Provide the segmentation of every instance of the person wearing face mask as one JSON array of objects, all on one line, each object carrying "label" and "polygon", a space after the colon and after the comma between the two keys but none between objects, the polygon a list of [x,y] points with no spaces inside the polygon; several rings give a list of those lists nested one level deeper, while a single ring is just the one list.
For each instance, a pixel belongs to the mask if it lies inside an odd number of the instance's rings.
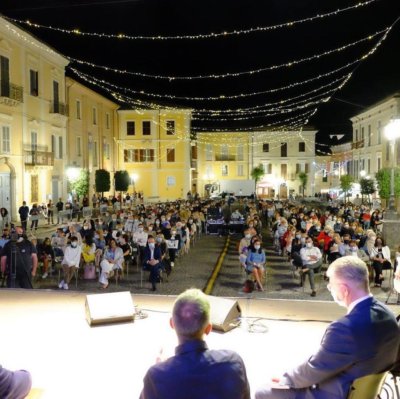
[{"label": "person wearing face mask", "polygon": [[369,260],[369,256],[361,249],[358,248],[356,240],[351,240],[349,244],[349,248],[345,251],[345,255],[348,256],[358,257],[359,258],[365,262],[366,262]]},{"label": "person wearing face mask", "polygon": [[370,253],[370,258],[373,262],[372,265],[374,269],[375,273],[375,287],[381,287],[382,281],[384,280],[382,272],[384,270],[389,270],[392,268],[391,261],[391,257],[390,248],[386,245],[381,237],[376,237],[375,244]]},{"label": "person wearing face mask", "polygon": [[242,267],[246,268],[246,261],[247,257],[248,249],[251,243],[251,239],[252,237],[249,230],[248,229],[244,231],[244,237],[240,240],[239,245],[238,252],[239,256],[239,260]]},{"label": "person wearing face mask", "polygon": [[11,240],[6,243],[1,253],[1,272],[6,275],[7,288],[17,288],[32,289],[32,279],[36,274],[38,264],[37,251],[35,246],[28,240],[27,240],[22,227],[16,227],[15,230],[17,237],[16,241]]},{"label": "person wearing face mask", "polygon": [[109,283],[108,279],[114,272],[118,272],[118,270],[122,270],[122,265],[124,260],[123,251],[117,244],[116,240],[113,238],[111,238],[107,247],[104,253],[103,259],[100,264],[101,270],[99,281],[101,285],[101,288],[105,289],[108,288]]},{"label": "person wearing face mask", "polygon": [[300,250],[300,254],[302,261],[303,265],[302,272],[307,273],[309,277],[310,285],[312,291],[310,296],[315,297],[316,295],[314,278],[314,274],[322,265],[322,255],[320,249],[313,245],[313,241],[311,237],[306,237],[306,246]]},{"label": "person wearing face mask", "polygon": [[147,244],[148,234],[148,233],[144,231],[143,223],[139,223],[138,226],[137,230],[133,233],[132,240],[132,241],[138,245],[139,249],[140,259],[143,259],[143,256],[144,250]]},{"label": "person wearing face mask", "polygon": [[64,257],[60,265],[63,267],[64,278],[59,284],[60,289],[68,290],[69,288],[68,284],[69,284],[72,278],[79,267],[81,258],[81,251],[82,253],[81,245],[79,245],[77,237],[72,236],[70,241],[70,245],[66,248],[64,253]]},{"label": "person wearing face mask", "polygon": [[269,385],[256,390],[255,399],[279,399],[283,398],[310,399],[322,399],[347,398],[354,380],[363,376],[380,373],[391,368],[397,360],[397,356],[400,345],[400,330],[392,311],[373,297],[370,292],[368,270],[366,264],[361,260],[352,256],[345,256],[332,263],[327,272],[329,279],[328,289],[336,303],[346,308],[347,314],[329,325],[324,334],[319,348],[302,363],[288,371],[280,378],[274,378]]},{"label": "person wearing face mask", "polygon": [[252,246],[250,246],[247,256],[246,263],[246,272],[253,275],[256,281],[258,290],[264,291],[262,282],[264,273],[264,266],[266,261],[265,252],[261,248],[261,240],[255,239]]},{"label": "person wearing face mask", "polygon": [[153,236],[149,236],[147,245],[145,249],[144,254],[142,265],[143,269],[150,272],[149,280],[152,286],[151,291],[156,291],[156,284],[160,279],[160,271],[162,267],[162,255],[160,246],[156,246],[155,239]]}]

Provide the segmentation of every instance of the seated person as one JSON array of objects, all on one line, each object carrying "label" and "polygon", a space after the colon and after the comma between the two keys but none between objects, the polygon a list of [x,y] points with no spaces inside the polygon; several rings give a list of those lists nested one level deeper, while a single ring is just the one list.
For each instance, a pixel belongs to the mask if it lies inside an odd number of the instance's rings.
[{"label": "seated person", "polygon": [[52,247],[54,252],[54,256],[57,258],[61,258],[64,256],[64,252],[67,246],[68,241],[62,228],[57,228],[56,235],[52,237],[51,241],[51,245]]},{"label": "seated person", "polygon": [[159,280],[160,277],[159,274],[161,268],[162,258],[161,248],[158,246],[156,246],[154,237],[150,235],[148,238],[148,243],[144,251],[142,264],[143,270],[150,271],[150,277],[149,279],[152,285],[151,291],[156,291],[156,284]]},{"label": "seated person", "polygon": [[321,252],[319,248],[313,245],[313,241],[311,237],[307,237],[306,242],[306,246],[300,250],[300,254],[303,264],[303,270],[302,268],[303,273],[308,273],[310,285],[312,291],[311,296],[315,297],[316,295],[314,277],[314,272],[322,266],[322,256]]},{"label": "seated person", "polygon": [[101,272],[99,280],[102,288],[105,289],[107,288],[109,284],[108,279],[114,270],[122,270],[122,264],[124,259],[123,252],[121,248],[117,246],[117,241],[112,237],[109,242],[109,246],[105,250],[103,259],[100,264],[101,268]]},{"label": "seated person", "polygon": [[246,261],[246,270],[248,273],[252,273],[256,281],[257,286],[258,290],[263,291],[263,286],[262,281],[264,273],[264,265],[266,261],[265,253],[261,246],[261,240],[256,239],[251,247],[249,247],[248,253]]},{"label": "seated person", "polygon": [[179,344],[175,351],[176,355],[164,361],[160,361],[149,369],[144,378],[144,386],[139,399],[162,399],[166,398],[183,399],[226,398],[233,399],[250,399],[250,390],[244,363],[240,356],[235,352],[227,350],[209,350],[204,340],[204,335],[208,335],[211,331],[210,314],[210,305],[206,296],[199,289],[190,289],[181,294],[175,301],[170,324],[177,334]]},{"label": "seated person", "polygon": [[382,282],[384,279],[382,272],[383,270],[387,270],[392,268],[391,261],[391,255],[389,247],[385,245],[383,239],[380,237],[376,237],[375,244],[372,248],[370,254],[370,258],[373,262],[372,265],[374,269],[375,273],[375,287],[381,287]]},{"label": "seated person", "polygon": [[368,255],[363,250],[358,248],[356,240],[351,240],[349,244],[349,248],[345,253],[346,256],[354,256],[359,258],[365,262],[367,262],[369,259]]},{"label": "seated person", "polygon": [[87,235],[84,240],[84,242],[82,246],[82,254],[83,262],[86,264],[95,262],[95,258],[96,246],[91,235]]},{"label": "seated person", "polygon": [[61,263],[63,268],[64,278],[59,284],[59,288],[67,290],[69,289],[68,283],[69,284],[75,272],[79,267],[81,258],[81,247],[78,243],[78,238],[72,235],[71,239],[70,244],[65,250],[64,257]]},{"label": "seated person", "polygon": [[231,215],[231,220],[234,221],[238,221],[242,219],[243,217],[241,213],[240,213],[238,209],[236,209]]},{"label": "seated person", "polygon": [[49,237],[46,237],[43,242],[38,244],[37,246],[38,258],[39,261],[43,262],[43,272],[42,279],[46,279],[48,275],[49,260],[50,261],[54,261],[54,253],[53,249],[51,245],[51,241]]},{"label": "seated person", "polygon": [[342,256],[340,252],[340,246],[342,243],[340,235],[338,233],[334,233],[333,238],[333,240],[329,243],[328,247],[327,258],[328,264],[330,264],[334,261]]},{"label": "seated person", "polygon": [[5,399],[21,399],[26,398],[29,393],[31,389],[32,382],[30,372],[23,370],[11,371],[4,368],[0,365],[0,398]]},{"label": "seated person", "polygon": [[239,245],[238,251],[239,253],[239,260],[241,265],[245,268],[246,266],[246,262],[248,251],[248,249],[251,243],[251,235],[250,230],[246,229],[244,232],[244,237],[240,240]]}]

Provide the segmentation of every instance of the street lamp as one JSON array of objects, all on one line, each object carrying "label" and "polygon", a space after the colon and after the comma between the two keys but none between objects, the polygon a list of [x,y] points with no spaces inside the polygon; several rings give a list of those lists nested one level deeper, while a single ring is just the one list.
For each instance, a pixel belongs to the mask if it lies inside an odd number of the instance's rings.
[{"label": "street lamp", "polygon": [[400,137],[400,119],[392,119],[385,128],[385,135],[387,139],[391,142],[392,162],[391,172],[390,193],[389,205],[389,209],[392,213],[396,212],[395,202],[394,187],[395,187],[394,180],[395,158],[395,143],[397,138]]}]

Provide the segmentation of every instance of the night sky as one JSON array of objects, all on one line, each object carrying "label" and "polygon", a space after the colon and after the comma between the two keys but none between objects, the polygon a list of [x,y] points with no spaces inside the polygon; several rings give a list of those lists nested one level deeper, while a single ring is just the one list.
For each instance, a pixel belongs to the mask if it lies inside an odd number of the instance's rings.
[{"label": "night sky", "polygon": [[[349,118],[375,102],[400,90],[400,22],[397,22],[382,45],[366,60],[306,84],[270,93],[271,90],[307,80],[334,70],[354,61],[369,51],[382,37],[383,33],[342,51],[295,65],[241,76],[222,79],[163,80],[110,72],[73,62],[71,66],[82,72],[113,84],[139,91],[188,97],[226,96],[269,91],[255,96],[213,101],[188,100],[164,98],[156,99],[138,94],[124,93],[133,98],[176,107],[222,110],[264,107],[257,112],[224,116],[222,121],[208,112],[194,116],[213,120],[193,120],[193,129],[253,129],[270,124],[288,124],[287,120],[301,120],[300,115],[318,108],[317,112],[309,119],[309,124],[319,130],[316,141],[329,144],[329,134],[347,134],[350,138],[351,128]],[[232,73],[260,69],[314,56],[364,38],[392,25],[400,15],[400,0],[376,0],[366,6],[346,11],[338,15],[268,31],[198,40],[129,40],[86,37],[21,26],[65,55],[97,64],[125,70],[165,76],[189,76]],[[196,35],[269,26],[319,15],[357,4],[348,0],[204,0],[200,1],[164,0],[37,0],[33,1],[1,0],[0,11],[4,16],[62,28],[101,33],[152,36]],[[332,90],[340,84],[340,79],[352,71],[353,75],[341,90]],[[309,106],[310,101],[317,102],[329,95],[333,97],[327,102]],[[78,77],[69,69],[67,75]]]}]

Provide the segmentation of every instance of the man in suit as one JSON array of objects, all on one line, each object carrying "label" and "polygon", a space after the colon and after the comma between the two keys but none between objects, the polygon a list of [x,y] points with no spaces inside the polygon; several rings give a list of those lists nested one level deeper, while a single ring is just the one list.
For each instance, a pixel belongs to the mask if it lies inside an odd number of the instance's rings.
[{"label": "man in suit", "polygon": [[240,356],[235,352],[227,350],[209,350],[204,340],[204,335],[208,335],[211,331],[210,316],[210,305],[205,295],[199,289],[189,289],[180,295],[175,302],[170,324],[177,334],[179,344],[176,348],[174,356],[162,362],[157,363],[149,369],[144,379],[144,387],[141,394],[140,399],[162,399],[166,398],[183,399],[204,399],[213,398],[250,399],[250,391],[244,364]]},{"label": "man in suit", "polygon": [[329,325],[322,339],[319,350],[303,363],[286,373],[281,378],[272,380],[271,384],[258,390],[255,395],[256,399],[346,399],[353,380],[366,375],[375,374],[388,370],[396,362],[400,341],[400,330],[395,318],[391,311],[373,298],[369,291],[368,269],[361,259],[351,256],[346,256],[338,259],[331,264],[327,272],[329,279],[328,287],[334,299],[339,305],[347,308],[347,315]]},{"label": "man in suit", "polygon": [[147,242],[147,245],[144,250],[142,266],[144,270],[150,271],[150,281],[152,285],[152,291],[156,291],[156,284],[159,280],[160,276],[159,274],[162,267],[162,255],[160,247],[155,245],[155,238],[149,234]]}]

